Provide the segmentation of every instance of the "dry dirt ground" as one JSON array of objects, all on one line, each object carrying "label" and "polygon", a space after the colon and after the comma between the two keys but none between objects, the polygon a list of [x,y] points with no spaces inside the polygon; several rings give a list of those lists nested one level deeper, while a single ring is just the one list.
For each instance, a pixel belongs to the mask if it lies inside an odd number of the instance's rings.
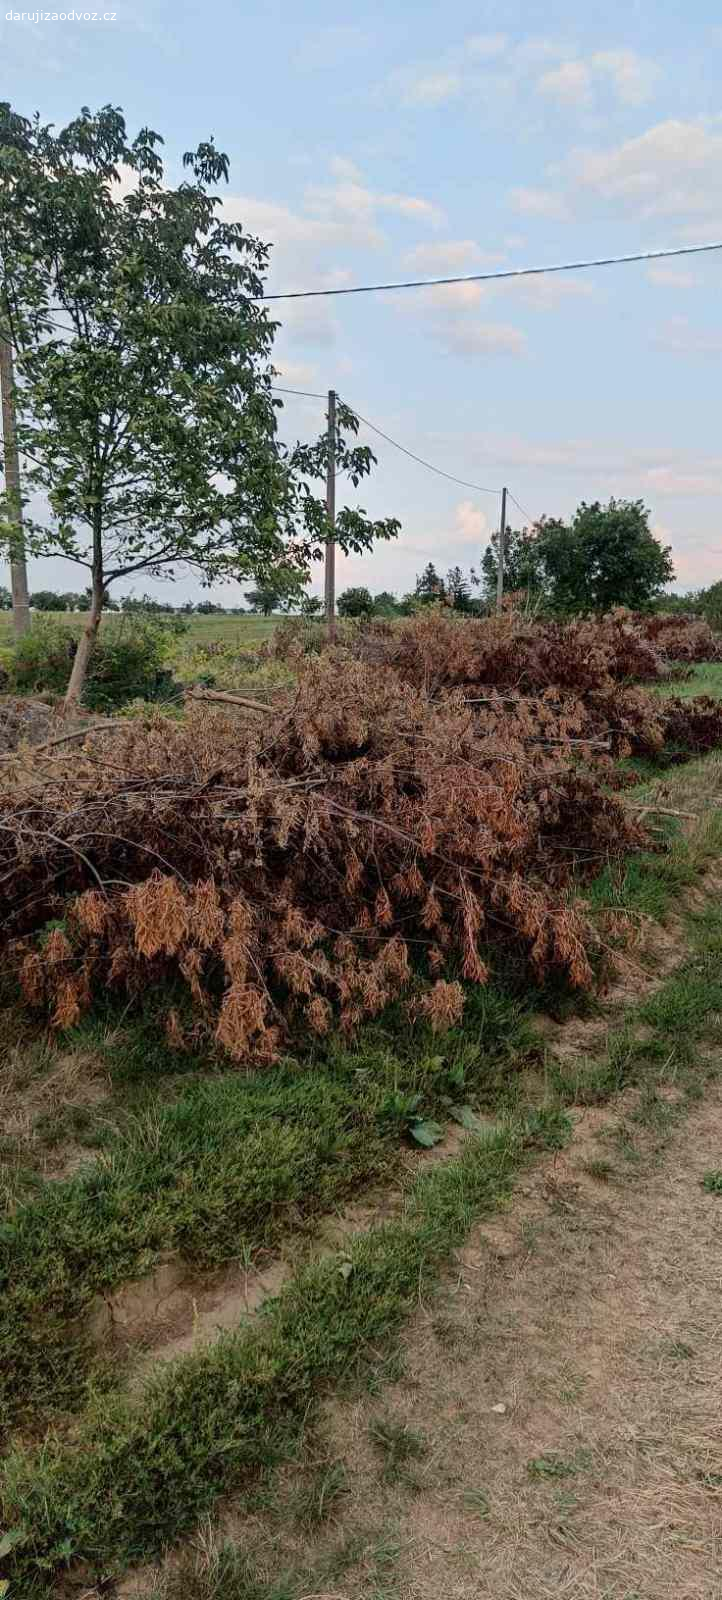
[{"label": "dry dirt ground", "polygon": [[[407,1345],[405,1377],[376,1401],[326,1407],[325,1444],[330,1459],[343,1460],[348,1477],[334,1533],[351,1533],[354,1523],[377,1528],[386,1547],[386,1579],[370,1569],[343,1578],[332,1600],[544,1600],[719,1600],[722,1595],[722,1199],[701,1187],[704,1172],[722,1167],[722,1091],[717,1085],[676,1131],[658,1159],[635,1155],[627,1125],[590,1128],[543,1178],[531,1180],[503,1223],[478,1228],[458,1257],[458,1270],[435,1301],[419,1308]],[[422,1434],[426,1454],[399,1467],[396,1483],[386,1482],[368,1428],[374,1414]],[[592,1149],[614,1167],[604,1183],[585,1172]]]}]

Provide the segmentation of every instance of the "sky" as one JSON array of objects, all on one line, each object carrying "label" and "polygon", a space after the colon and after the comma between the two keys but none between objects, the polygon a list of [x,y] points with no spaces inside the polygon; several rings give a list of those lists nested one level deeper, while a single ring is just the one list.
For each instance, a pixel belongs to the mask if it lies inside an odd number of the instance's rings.
[{"label": "sky", "polygon": [[[722,16],[714,0],[616,0],[585,8],[566,0],[447,3],[358,0],[352,11],[318,0],[303,3],[131,5],[119,0],[111,21],[28,21],[0,12],[1,94],[24,114],[63,124],[84,106],[121,105],[131,133],[147,123],[163,134],[170,182],[180,181],[182,152],[211,135],[230,158],[227,215],[273,244],[268,292],[483,271],[722,240]],[[439,567],[476,565],[499,514],[499,488],[505,483],[524,511],[509,506],[515,526],[546,515],[570,516],[581,499],[642,498],[659,538],[671,544],[680,591],[722,577],[721,253],[593,270],[557,277],[277,304],[277,383],[323,393],[331,387],[386,434],[445,471],[494,493],[461,487],[433,474],[362,428],[379,464],[357,500],[372,514],[400,518],[400,538],[360,558],[338,558],[338,588],[353,584],[405,593],[429,559]],[[287,396],[282,430],[288,438],[314,438],[324,425],[325,400]],[[31,563],[31,587],[80,587],[78,571],[57,560]],[[173,589],[140,580],[135,590],[198,598],[198,581],[181,572]],[[247,584],[210,591],[215,599],[237,605]]]}]

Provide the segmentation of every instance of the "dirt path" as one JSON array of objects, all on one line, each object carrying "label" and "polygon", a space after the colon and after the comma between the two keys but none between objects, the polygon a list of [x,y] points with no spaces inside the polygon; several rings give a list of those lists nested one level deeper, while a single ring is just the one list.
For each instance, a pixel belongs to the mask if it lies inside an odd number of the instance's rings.
[{"label": "dirt path", "polygon": [[459,1256],[459,1275],[432,1305],[420,1309],[408,1342],[405,1378],[374,1404],[378,1414],[425,1436],[427,1454],[399,1471],[397,1484],[384,1483],[369,1435],[370,1404],[329,1405],[326,1413],[327,1449],[347,1464],[349,1492],[335,1530],[337,1537],[360,1523],[385,1529],[394,1572],[385,1583],[345,1576],[338,1600],[372,1595],[397,1600],[583,1600],[722,1600],[722,1197],[703,1191],[703,1172],[722,1168],[722,1090],[716,1086],[675,1132],[658,1165],[635,1166],[633,1149],[623,1140],[598,1142],[593,1154],[614,1164],[607,1182],[594,1181],[585,1170],[591,1151],[587,1138],[541,1184],[533,1180],[502,1226],[479,1228]]}]

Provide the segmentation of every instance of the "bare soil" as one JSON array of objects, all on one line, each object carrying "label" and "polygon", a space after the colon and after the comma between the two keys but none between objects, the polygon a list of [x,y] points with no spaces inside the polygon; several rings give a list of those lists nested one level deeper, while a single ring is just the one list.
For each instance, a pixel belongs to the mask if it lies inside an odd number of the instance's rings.
[{"label": "bare soil", "polygon": [[[349,1489],[334,1536],[350,1532],[354,1524],[384,1529],[395,1552],[394,1583],[376,1591],[366,1575],[339,1583],[337,1600],[380,1593],[392,1600],[592,1600],[721,1600],[722,1588],[722,1200],[701,1188],[704,1171],[722,1166],[722,1092],[718,1086],[675,1132],[661,1160],[618,1156],[624,1141],[605,1113],[589,1113],[569,1153],[531,1180],[504,1220],[475,1229],[439,1299],[420,1308],[406,1346],[406,1376],[376,1406],[381,1415],[424,1435],[427,1453],[396,1485],[384,1484],[369,1436],[370,1402],[326,1406],[325,1443],[330,1458],[345,1461]],[[603,1184],[585,1170],[592,1155],[612,1160],[614,1171]]]}]

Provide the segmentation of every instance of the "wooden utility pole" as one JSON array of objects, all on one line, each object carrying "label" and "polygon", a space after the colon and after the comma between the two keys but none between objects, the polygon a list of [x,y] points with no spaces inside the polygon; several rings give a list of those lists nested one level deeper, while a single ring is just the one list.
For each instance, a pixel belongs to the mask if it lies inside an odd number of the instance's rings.
[{"label": "wooden utility pole", "polygon": [[498,613],[502,611],[503,602],[506,534],[506,513],[507,489],[504,485],[501,494],[501,508],[497,572],[497,598],[496,605]]},{"label": "wooden utility pole", "polygon": [[14,373],[12,344],[9,335],[10,330],[0,322],[0,384],[4,446],[5,489],[9,516],[11,522],[10,561],[14,630],[16,638],[21,638],[30,628],[30,617],[27,574],[22,519],[22,506],[19,461],[16,432]]},{"label": "wooden utility pole", "polygon": [[329,634],[333,636],[335,621],[335,540],[333,536],[335,525],[335,491],[336,471],[335,460],[336,438],[336,392],[331,389],[328,393],[327,437],[328,441],[326,490],[326,508],[331,533],[326,545],[325,566],[325,611]]}]

